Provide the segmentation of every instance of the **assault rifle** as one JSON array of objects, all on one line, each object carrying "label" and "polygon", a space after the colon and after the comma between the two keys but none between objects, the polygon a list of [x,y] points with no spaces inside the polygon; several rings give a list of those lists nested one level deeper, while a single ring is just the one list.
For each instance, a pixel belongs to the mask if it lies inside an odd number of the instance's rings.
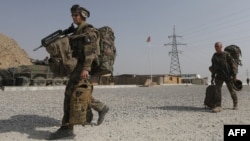
[{"label": "assault rifle", "polygon": [[47,47],[49,44],[62,37],[68,34],[73,33],[73,32],[75,28],[73,24],[73,22],[70,27],[64,30],[60,30],[62,29],[56,31],[42,39],[41,41],[41,45],[38,47],[34,49],[33,50],[33,51],[37,51],[39,49],[43,47]]}]

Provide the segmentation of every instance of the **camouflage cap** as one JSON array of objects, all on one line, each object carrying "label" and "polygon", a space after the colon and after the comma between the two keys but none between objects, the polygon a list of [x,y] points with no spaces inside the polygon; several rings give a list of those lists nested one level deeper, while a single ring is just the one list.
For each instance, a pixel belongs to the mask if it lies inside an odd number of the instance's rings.
[{"label": "camouflage cap", "polygon": [[76,12],[80,13],[82,17],[86,18],[90,17],[90,13],[86,8],[82,7],[81,7],[77,4],[76,4],[72,6],[71,9],[71,13]]}]

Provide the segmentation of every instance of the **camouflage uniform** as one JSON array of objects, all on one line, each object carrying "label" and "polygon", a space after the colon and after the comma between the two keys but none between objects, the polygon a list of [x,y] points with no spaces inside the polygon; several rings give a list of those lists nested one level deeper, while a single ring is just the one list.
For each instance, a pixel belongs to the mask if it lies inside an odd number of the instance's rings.
[{"label": "camouflage uniform", "polygon": [[[70,99],[75,87],[78,83],[80,80],[80,75],[83,69],[84,70],[90,71],[92,63],[95,58],[95,53],[97,44],[96,40],[98,35],[96,32],[95,28],[91,27],[93,26],[85,26],[87,25],[84,21],[82,24],[78,26],[74,33],[76,35],[83,33],[86,33],[86,37],[74,39],[71,42],[71,48],[72,46],[74,51],[73,53],[73,57],[75,57],[78,59],[78,63],[75,69],[70,75],[70,77],[65,91],[64,106],[64,114],[62,122],[62,125],[65,126],[69,125],[70,107]],[[94,99],[92,95],[91,102],[91,108],[92,108],[98,112],[101,112],[105,105],[101,102],[98,100]],[[92,89],[93,91],[93,85],[91,84]]]},{"label": "camouflage uniform", "polygon": [[[69,34],[73,32],[74,36],[70,38],[70,46],[73,50],[73,57],[77,58],[77,64],[74,70],[69,76],[69,80],[66,87],[65,91],[64,106],[64,115],[62,121],[62,126],[55,132],[51,134],[48,139],[53,140],[71,136],[75,136],[73,132],[73,127],[74,123],[79,124],[79,120],[85,120],[86,115],[86,121],[89,122],[91,121],[93,116],[92,111],[90,114],[90,110],[85,111],[87,107],[81,109],[78,104],[74,105],[76,103],[71,103],[72,99],[74,102],[74,96],[78,94],[75,90],[79,89],[79,81],[83,89],[87,85],[86,92],[93,93],[93,84],[86,78],[89,73],[91,73],[91,67],[93,62],[99,54],[98,50],[99,40],[99,34],[96,28],[86,23],[86,20],[90,15],[89,11],[83,7],[81,7],[77,4],[71,7],[71,14],[73,21],[78,26],[75,30],[73,23],[66,31],[65,29],[64,34]],[[83,102],[85,106],[90,103],[90,107],[98,112],[99,117],[97,121],[97,125],[100,125],[104,120],[105,115],[109,111],[109,107],[98,100],[94,99],[92,95],[88,94],[84,96]],[[74,112],[78,112],[80,110],[84,109],[83,113],[77,113],[77,119],[75,119]],[[82,126],[87,122],[82,121]],[[77,36],[79,38],[73,38]],[[84,80],[80,79],[84,78]]]},{"label": "camouflage uniform", "polygon": [[216,92],[215,103],[216,105],[214,106],[218,106],[221,107],[222,97],[221,90],[223,83],[224,82],[225,82],[230,93],[233,101],[234,107],[237,106],[238,102],[238,100],[236,92],[233,88],[232,83],[232,78],[230,77],[234,77],[236,76],[238,72],[237,63],[231,58],[230,54],[226,52],[222,52],[221,54],[215,53],[214,54],[212,58],[212,67],[210,68],[212,73],[212,82],[214,78],[215,80]]}]

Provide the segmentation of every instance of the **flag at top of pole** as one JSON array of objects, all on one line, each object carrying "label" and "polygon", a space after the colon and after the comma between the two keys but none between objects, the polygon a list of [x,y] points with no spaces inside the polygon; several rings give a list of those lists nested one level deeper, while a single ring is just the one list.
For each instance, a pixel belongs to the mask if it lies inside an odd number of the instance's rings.
[{"label": "flag at top of pole", "polygon": [[149,35],[146,41],[147,41],[148,44],[151,40],[151,37]]}]

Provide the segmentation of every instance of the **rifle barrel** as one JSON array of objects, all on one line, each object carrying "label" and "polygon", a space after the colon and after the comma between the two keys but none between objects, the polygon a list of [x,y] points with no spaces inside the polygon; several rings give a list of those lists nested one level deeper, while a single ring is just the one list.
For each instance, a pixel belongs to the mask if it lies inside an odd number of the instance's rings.
[{"label": "rifle barrel", "polygon": [[39,49],[43,47],[43,45],[40,45],[40,46],[34,49],[33,50],[33,51],[37,51]]}]

